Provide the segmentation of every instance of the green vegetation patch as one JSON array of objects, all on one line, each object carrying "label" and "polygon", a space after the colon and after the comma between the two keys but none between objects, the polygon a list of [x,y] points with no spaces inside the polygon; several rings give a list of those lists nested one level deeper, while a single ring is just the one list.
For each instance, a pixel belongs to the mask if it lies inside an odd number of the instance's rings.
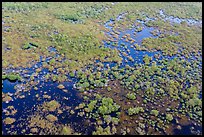
[{"label": "green vegetation patch", "polygon": [[34,43],[27,43],[23,45],[22,48],[22,49],[26,50],[24,49],[37,48],[38,46],[38,44]]},{"label": "green vegetation patch", "polygon": [[131,115],[129,116],[137,114],[141,112],[145,112],[144,111],[143,107],[137,107],[133,108],[129,108],[128,111],[128,115]]},{"label": "green vegetation patch", "polygon": [[159,112],[158,110],[151,110],[150,114],[157,116],[158,116]]},{"label": "green vegetation patch", "polygon": [[136,94],[134,93],[128,93],[126,96],[127,98],[131,100],[135,100],[136,98]]},{"label": "green vegetation patch", "polygon": [[21,81],[22,79],[22,77],[18,74],[11,73],[9,74],[5,74],[7,75],[3,74],[2,77],[3,81],[5,79],[7,79],[11,81],[16,81],[17,80]]},{"label": "green vegetation patch", "polygon": [[102,98],[102,105],[98,108],[98,112],[103,115],[106,114],[110,114],[111,113],[119,110],[120,106],[114,103],[113,104],[113,99],[111,98]]},{"label": "green vegetation patch", "polygon": [[75,23],[83,23],[84,21],[76,14],[71,14],[69,15],[58,15],[57,18],[62,20],[66,22]]},{"label": "green vegetation patch", "polygon": [[61,135],[71,135],[72,133],[72,129],[70,127],[66,126],[65,126],[62,128]]}]

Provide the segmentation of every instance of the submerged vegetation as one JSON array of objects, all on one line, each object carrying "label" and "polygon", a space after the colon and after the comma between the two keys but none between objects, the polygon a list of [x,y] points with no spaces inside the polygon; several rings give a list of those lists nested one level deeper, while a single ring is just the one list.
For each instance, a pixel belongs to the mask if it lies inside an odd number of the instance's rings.
[{"label": "submerged vegetation", "polygon": [[202,30],[202,5],[198,2],[180,3],[164,2],[139,3],[129,2],[86,2],[55,3],[51,2],[2,2],[2,134],[43,135],[88,135],[158,135],[191,134],[197,135],[202,134]]}]

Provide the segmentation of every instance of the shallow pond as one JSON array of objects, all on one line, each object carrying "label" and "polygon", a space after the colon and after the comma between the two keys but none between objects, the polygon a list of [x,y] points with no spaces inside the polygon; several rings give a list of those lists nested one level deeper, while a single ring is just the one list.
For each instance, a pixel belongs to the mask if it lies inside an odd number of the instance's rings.
[{"label": "shallow pond", "polygon": [[163,10],[160,10],[159,15],[160,13],[160,16],[164,18],[165,21],[170,21],[172,23],[179,23],[180,24],[182,22],[187,22],[187,24],[192,25],[202,25],[202,20],[200,21],[192,19],[188,19],[180,18],[172,16],[169,16],[165,14]]}]

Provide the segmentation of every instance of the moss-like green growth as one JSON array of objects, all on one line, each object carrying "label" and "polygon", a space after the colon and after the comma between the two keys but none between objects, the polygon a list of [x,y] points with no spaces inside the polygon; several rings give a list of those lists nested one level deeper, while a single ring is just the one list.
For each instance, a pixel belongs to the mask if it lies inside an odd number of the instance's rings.
[{"label": "moss-like green growth", "polygon": [[[90,88],[103,87],[106,85],[108,80],[107,81],[107,77],[103,76],[101,72],[96,72],[92,74],[91,75],[90,70],[87,70],[87,71],[83,73],[79,72],[78,71],[77,76],[80,80],[76,83],[76,87],[81,91],[89,90]],[[88,75],[90,76],[87,76]]]},{"label": "moss-like green growth", "polygon": [[64,135],[71,135],[72,133],[72,129],[70,127],[66,126],[65,125],[62,129],[61,133],[59,134]]},{"label": "moss-like green growth", "polygon": [[61,15],[56,17],[60,19],[63,21],[73,23],[81,23],[85,22],[81,19],[80,18],[77,14],[71,14],[67,15]]},{"label": "moss-like green growth", "polygon": [[55,63],[55,59],[53,57],[49,62],[50,65],[54,65]]},{"label": "moss-like green growth", "polygon": [[120,119],[118,118],[112,117],[112,122],[115,126],[116,125],[119,123]]},{"label": "moss-like green growth", "polygon": [[137,107],[133,108],[129,108],[128,111],[128,115],[131,115],[129,116],[136,114],[138,114],[140,112],[144,112],[144,109],[141,107]]},{"label": "moss-like green growth", "polygon": [[155,110],[151,110],[150,114],[157,116],[158,116],[159,112],[160,111]]},{"label": "moss-like green growth", "polygon": [[10,74],[4,75],[2,75],[2,79],[7,79],[11,81],[16,81],[17,80],[21,81],[22,79],[22,78],[19,74],[15,74],[11,73]]},{"label": "moss-like green growth", "polygon": [[112,121],[112,117],[109,115],[105,115],[103,116],[106,123],[108,124]]},{"label": "moss-like green growth", "polygon": [[200,106],[201,108],[202,104],[202,100],[197,98],[193,99],[190,99],[187,103],[187,105],[191,107]]},{"label": "moss-like green growth", "polygon": [[74,77],[75,75],[75,73],[73,72],[71,72],[69,73],[70,77]]},{"label": "moss-like green growth", "polygon": [[107,91],[111,91],[111,87],[107,87]]},{"label": "moss-like green growth", "polygon": [[150,64],[151,59],[152,58],[147,55],[146,54],[143,58],[143,60],[146,65]]},{"label": "moss-like green growth", "polygon": [[2,75],[2,78],[3,80],[7,78],[7,75]]},{"label": "moss-like green growth", "polygon": [[9,74],[11,75],[7,75],[7,78],[12,81],[19,80],[20,80],[20,77],[17,75]]},{"label": "moss-like green growth", "polygon": [[136,95],[135,93],[128,93],[126,96],[127,98],[131,100],[135,100],[136,98],[135,94]]},{"label": "moss-like green growth", "polygon": [[86,96],[84,96],[83,98],[84,100],[88,100],[90,99]]},{"label": "moss-like green growth", "polygon": [[114,103],[112,98],[108,98],[104,97],[102,98],[100,95],[96,94],[94,95],[96,100],[91,100],[89,104],[87,104],[87,107],[83,106],[81,105],[83,104],[78,104],[80,105],[75,108],[78,109],[84,109],[84,110],[86,113],[86,115],[100,121],[99,118],[103,117],[107,124],[111,123],[111,121],[113,125],[118,124],[119,120],[117,117],[111,117],[112,113],[114,116],[115,114],[119,116],[120,115],[119,110],[120,106],[115,103]]},{"label": "moss-like green growth", "polygon": [[98,112],[104,115],[105,114],[110,114],[111,113],[119,110],[120,106],[114,103],[113,102],[112,98],[102,98],[102,105],[98,108]]},{"label": "moss-like green growth", "polygon": [[27,43],[23,45],[22,48],[23,49],[29,49],[30,48],[30,44],[28,43]]},{"label": "moss-like green growth", "polygon": [[103,128],[100,126],[95,129],[97,130],[93,132],[92,135],[112,135],[113,133],[112,134],[110,126],[105,127],[107,128]]},{"label": "moss-like green growth", "polygon": [[38,44],[37,43],[27,43],[23,45],[22,48],[22,49],[26,50],[24,49],[29,49],[35,47],[33,48],[37,48],[38,46]]},{"label": "moss-like green growth", "polygon": [[88,105],[88,109],[91,111],[94,109],[97,102],[97,100],[92,100]]},{"label": "moss-like green growth", "polygon": [[99,94],[96,94],[95,97],[97,100],[101,100],[102,98],[103,97]]},{"label": "moss-like green growth", "polygon": [[170,114],[166,114],[166,118],[168,121],[172,121],[173,120],[173,116]]},{"label": "moss-like green growth", "polygon": [[58,80],[58,75],[54,75],[54,73],[51,77],[54,83],[56,80]]}]

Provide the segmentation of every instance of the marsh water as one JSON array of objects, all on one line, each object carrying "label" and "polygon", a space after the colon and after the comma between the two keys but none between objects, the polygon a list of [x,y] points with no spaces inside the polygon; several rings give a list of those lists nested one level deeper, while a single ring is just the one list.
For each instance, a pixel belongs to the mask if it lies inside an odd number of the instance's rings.
[{"label": "marsh water", "polygon": [[200,21],[192,19],[178,18],[179,17],[170,16],[166,15],[163,10],[160,10],[159,14],[160,12],[160,15],[165,19],[163,20],[170,21],[172,23],[179,23],[180,24],[182,22],[187,22],[187,24],[192,25],[202,25],[202,20]]},{"label": "marsh water", "polygon": [[[25,81],[20,82],[18,81],[12,82],[8,80],[3,80],[2,84],[3,84],[2,92],[7,93],[11,96],[13,100],[9,103],[5,102],[2,102],[2,113],[7,107],[12,105],[18,111],[15,116],[11,116],[17,120],[13,125],[17,125],[22,122],[26,122],[27,116],[31,114],[36,110],[36,106],[43,103],[44,101],[49,100],[42,97],[46,92],[46,95],[51,96],[51,100],[55,99],[55,100],[64,105],[69,106],[73,109],[84,100],[77,95],[81,93],[76,89],[75,90],[74,85],[77,81],[77,78],[71,78],[67,75],[70,81],[62,82],[62,83],[69,92],[65,92],[58,88],[57,87],[60,83],[49,81],[47,83],[44,79],[44,76],[49,73],[48,69],[43,68],[43,69],[39,74],[35,80],[39,82],[37,86],[37,90],[32,89],[28,92],[24,92],[25,98],[20,99],[13,96],[17,90],[23,90],[23,85],[28,79],[25,78]],[[127,65],[132,66],[139,63],[143,64],[143,59],[144,55],[148,55],[150,57],[155,61],[160,60],[164,58],[170,60],[176,57],[181,58],[176,55],[170,56],[163,55],[161,51],[157,51],[153,52],[137,50],[130,46],[136,44],[140,46],[143,39],[150,37],[154,38],[158,37],[151,34],[151,32],[156,28],[145,26],[144,22],[137,20],[135,21],[142,23],[142,31],[138,32],[136,36],[134,34],[135,28],[128,29],[124,31],[119,33],[118,39],[114,38],[117,42],[117,46],[114,46],[105,41],[104,42],[104,46],[114,49],[114,48],[119,49],[120,55],[123,59],[120,68],[125,67],[126,63]],[[69,115],[66,111],[59,115],[59,122],[64,124],[68,123],[78,132],[85,134],[91,134],[93,129],[93,125],[85,125],[85,120],[83,117],[79,117],[76,112],[74,115]],[[194,127],[194,130],[198,131],[202,133],[202,127],[189,124],[191,125],[179,125],[182,127],[181,130],[175,129],[173,134],[180,134],[184,135],[189,134],[194,134],[190,132],[192,127]],[[2,130],[5,134],[9,134],[8,131],[16,130],[18,134],[22,134],[20,130],[25,129],[26,125],[21,127],[15,126],[12,129],[9,125],[7,126],[2,126]],[[20,74],[25,77],[30,75],[35,72],[35,69],[42,66],[42,62],[40,62],[29,68],[21,69],[28,72]],[[106,34],[112,37],[111,32],[113,31],[110,25],[114,23],[114,20],[109,20],[103,25],[110,31]],[[121,38],[126,34],[130,34],[130,37],[135,40],[133,43],[127,42]],[[170,17],[166,17],[166,20],[170,20],[173,22],[180,23],[186,19],[173,18],[172,16]],[[128,56],[133,57],[134,61],[127,60],[127,56],[123,55],[121,52],[126,52]],[[53,46],[48,49],[51,52],[58,52]],[[189,24],[199,23],[203,22],[197,22],[193,20],[188,20]],[[110,67],[112,67],[116,64],[107,62],[103,64],[105,65],[109,64]],[[120,14],[116,20],[120,20],[124,14]],[[155,54],[159,54],[160,55],[159,59],[154,58]],[[3,112],[2,114],[2,119],[5,119],[7,117]],[[36,94],[39,94],[40,100],[37,101]],[[124,44],[128,47],[125,48],[119,45]],[[52,57],[45,59],[47,63]],[[161,9],[160,14],[163,16],[165,16]],[[13,71],[13,70],[4,70],[7,71]],[[57,53],[55,57],[59,56]],[[57,72],[54,69],[53,72]],[[30,133],[27,130],[26,133]],[[19,70],[14,70],[15,72]],[[192,56],[192,60],[194,59]]]}]

